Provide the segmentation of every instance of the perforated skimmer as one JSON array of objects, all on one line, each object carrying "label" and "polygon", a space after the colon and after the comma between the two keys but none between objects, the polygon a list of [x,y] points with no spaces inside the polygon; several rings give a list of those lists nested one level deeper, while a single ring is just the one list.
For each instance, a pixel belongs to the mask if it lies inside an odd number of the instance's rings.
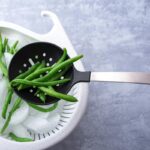
[{"label": "perforated skimmer", "polygon": [[[45,60],[47,66],[50,66],[56,63],[61,56],[63,52],[63,50],[58,46],[54,44],[50,43],[41,42],[37,42],[25,46],[18,51],[14,56],[10,64],[9,69],[9,77],[10,81],[16,77],[19,73],[24,71],[28,69],[31,65],[37,62],[42,62],[42,60]],[[66,71],[65,77],[72,79],[69,82],[59,86],[60,85],[56,86],[56,91],[67,94],[73,85],[79,82],[101,81],[114,82],[120,82],[135,83],[146,84],[150,84],[150,74],[148,73],[127,72],[81,72],[77,70],[73,65],[67,72]],[[22,90],[18,91],[17,89],[14,89],[17,94],[25,100],[34,103],[38,104],[45,105],[57,102],[60,99],[56,98],[47,96],[46,98],[46,102],[44,103],[38,99],[40,98],[34,95],[37,90],[33,88],[29,88]]]}]

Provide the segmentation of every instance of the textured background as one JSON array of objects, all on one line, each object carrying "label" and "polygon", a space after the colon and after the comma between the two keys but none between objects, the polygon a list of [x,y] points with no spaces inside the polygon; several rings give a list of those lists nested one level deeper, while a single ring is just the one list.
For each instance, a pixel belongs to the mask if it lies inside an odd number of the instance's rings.
[{"label": "textured background", "polygon": [[[140,0],[64,0],[35,0],[37,1],[29,0],[0,0],[0,20],[11,21],[37,32],[44,33],[50,30],[50,23],[48,19],[40,17],[40,11],[47,9],[56,13],[59,17],[76,50],[80,53],[84,53],[85,57],[83,60],[84,65],[87,70],[102,71],[150,71],[150,32],[150,4],[148,1]],[[48,150],[119,150],[150,150],[150,87],[146,85],[115,84],[109,83],[90,83],[89,103],[85,114],[82,120],[72,134],[63,141]]]}]

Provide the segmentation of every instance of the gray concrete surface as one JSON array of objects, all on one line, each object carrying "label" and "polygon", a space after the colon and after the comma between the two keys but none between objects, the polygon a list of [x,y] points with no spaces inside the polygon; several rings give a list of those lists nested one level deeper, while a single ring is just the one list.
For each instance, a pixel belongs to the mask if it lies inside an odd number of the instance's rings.
[{"label": "gray concrete surface", "polygon": [[[100,71],[150,71],[150,4],[148,0],[73,0],[38,0],[34,1],[30,0],[0,0],[0,20],[11,21],[38,32],[43,33],[49,31],[49,20],[45,18],[39,18],[40,11],[46,9],[53,11],[58,15],[65,29],[78,53],[82,53],[86,56],[83,61],[84,65],[87,70]],[[115,84],[109,83],[90,83],[89,102],[86,112],[82,120],[73,133],[62,142],[51,148],[49,150],[150,150],[150,86],[146,85]]]}]

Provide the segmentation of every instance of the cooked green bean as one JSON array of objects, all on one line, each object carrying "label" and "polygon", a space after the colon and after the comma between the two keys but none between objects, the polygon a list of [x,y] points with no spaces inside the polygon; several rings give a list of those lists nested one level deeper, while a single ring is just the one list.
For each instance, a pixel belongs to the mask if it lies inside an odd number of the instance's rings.
[{"label": "cooked green bean", "polygon": [[[0,67],[3,73],[7,78],[8,74],[8,73],[6,65],[4,64],[2,60],[3,54],[3,42],[1,34],[0,35]],[[6,41],[6,40],[5,39],[5,41]]]},{"label": "cooked green bean", "polygon": [[34,104],[30,103],[28,103],[29,105],[30,106],[35,109],[39,111],[43,112],[47,113],[45,112],[50,112],[56,109],[58,105],[58,103],[53,104],[53,106],[51,106],[48,108],[44,108]]},{"label": "cooked green bean", "polygon": [[34,95],[38,97],[39,97],[40,100],[45,103],[46,97],[45,93],[41,91],[38,89],[37,89],[36,93]]},{"label": "cooked green bean", "polygon": [[10,132],[9,135],[10,136],[12,140],[19,142],[30,142],[34,141],[30,138],[24,138],[26,137],[22,138],[24,137],[19,137],[14,134],[15,133]]},{"label": "cooked green bean", "polygon": [[10,49],[10,53],[13,54],[17,53],[16,52],[16,48],[18,44],[19,41],[16,41]]},{"label": "cooked green bean", "polygon": [[54,67],[61,63],[66,59],[67,54],[67,50],[68,49],[64,48],[63,55],[61,57],[52,67]]},{"label": "cooked green bean", "polygon": [[40,91],[38,88],[37,90],[34,94],[34,96],[38,96],[37,95]]},{"label": "cooked green bean", "polygon": [[60,73],[56,73],[50,80],[50,81],[54,81],[59,79],[68,71],[71,66],[68,66],[64,68]]},{"label": "cooked green bean", "polygon": [[[11,81],[12,86],[14,85],[12,84],[18,83],[19,84],[23,84],[31,86],[38,86],[36,87],[43,86],[54,86],[58,84],[62,84],[67,82],[71,80],[69,79],[65,79],[52,81],[46,82],[41,82],[31,81],[24,79],[13,79],[15,80]],[[19,89],[17,90],[22,90],[20,89]]]},{"label": "cooked green bean", "polygon": [[36,68],[40,66],[40,63],[38,62],[32,66],[30,66],[32,67],[23,73],[17,76],[15,79],[23,79],[24,78],[34,71],[35,71]]},{"label": "cooked green bean", "polygon": [[20,98],[17,98],[12,108],[11,112],[13,113],[19,108],[22,101],[23,100],[19,97]]},{"label": "cooked green bean", "polygon": [[[30,80],[35,79],[41,75],[42,74],[46,72],[47,71],[49,71],[57,65],[63,62],[65,59],[67,55],[67,51],[68,50],[64,49],[63,54],[61,57],[54,65],[50,67],[46,67],[39,70],[38,69],[34,72],[33,72],[28,76],[24,79]],[[19,89],[27,88],[29,86],[20,86]]]},{"label": "cooked green bean", "polygon": [[7,78],[8,74],[7,67],[6,66],[3,62],[1,58],[0,59],[0,66],[2,73],[3,71],[4,76],[6,76]]},{"label": "cooked green bean", "polygon": [[84,55],[80,55],[78,56],[77,56],[73,58],[71,58],[59,64],[51,70],[48,74],[43,77],[33,80],[36,81],[43,81],[50,80],[51,77],[54,77],[52,76],[60,70],[71,64],[76,61],[82,58],[83,56]]},{"label": "cooked green bean", "polygon": [[6,49],[7,43],[8,43],[8,39],[6,38],[5,37],[3,47],[3,51],[7,50]]},{"label": "cooked green bean", "polygon": [[14,46],[12,46],[15,50],[17,46],[19,42],[20,41],[16,41],[13,45]]},{"label": "cooked green bean", "polygon": [[78,100],[74,97],[70,95],[68,95],[54,91],[53,89],[49,89],[45,87],[39,87],[39,89],[48,95],[53,97],[65,100],[71,102],[77,102]]},{"label": "cooked green bean", "polygon": [[10,121],[13,114],[18,108],[21,102],[21,100],[19,97],[15,102],[11,110],[10,111],[8,116],[1,130],[0,131],[1,134],[3,134],[3,133],[6,129],[8,126]]},{"label": "cooked green bean", "polygon": [[33,71],[36,71],[43,68],[44,66],[45,68],[45,60],[43,60],[41,64],[40,62],[40,65]]},{"label": "cooked green bean", "polygon": [[[26,77],[31,73],[35,71],[37,68],[38,67],[41,65],[38,61],[37,63],[32,66],[30,66],[32,67],[23,73],[18,75],[15,79],[22,79]],[[17,86],[18,84],[19,83],[14,84]]]},{"label": "cooked green bean", "polygon": [[6,114],[8,109],[8,104],[9,106],[13,93],[13,92],[12,88],[9,88],[7,92],[7,95],[5,100],[4,103],[2,111],[2,117],[5,119],[6,118]]},{"label": "cooked green bean", "polygon": [[10,45],[9,47],[8,42],[6,48],[7,46],[7,51],[9,54],[10,50]]},{"label": "cooked green bean", "polygon": [[53,68],[49,67],[45,67],[43,68],[42,68],[38,70],[37,70],[34,72],[30,74],[30,75],[25,78],[27,80],[31,80],[36,78],[39,77],[39,76],[47,71],[49,71]]},{"label": "cooked green bean", "polygon": [[13,46],[13,53],[14,55],[17,51],[17,49],[16,48],[19,42],[20,41],[16,41]]},{"label": "cooked green bean", "polygon": [[[32,72],[36,71],[44,67],[45,65],[45,61],[41,61],[43,62],[37,66],[34,70],[33,69],[31,73],[32,75]],[[24,86],[22,85],[21,84],[18,88],[18,89],[22,89]],[[30,74],[27,74],[25,78],[24,76],[25,80],[29,75],[30,77]],[[18,85],[17,83],[16,85]],[[27,86],[25,86],[25,87],[26,87]]]},{"label": "cooked green bean", "polygon": [[46,95],[41,91],[38,92],[40,100],[44,103],[45,103],[46,97]]},{"label": "cooked green bean", "polygon": [[30,75],[25,78],[25,79],[30,80],[37,78],[35,77],[39,77],[39,76],[47,71],[49,71],[55,66],[58,64],[59,64],[64,61],[65,57],[66,59],[67,52],[65,48],[62,56],[54,66],[50,67],[41,68],[40,70],[36,70],[36,71],[31,73]]}]

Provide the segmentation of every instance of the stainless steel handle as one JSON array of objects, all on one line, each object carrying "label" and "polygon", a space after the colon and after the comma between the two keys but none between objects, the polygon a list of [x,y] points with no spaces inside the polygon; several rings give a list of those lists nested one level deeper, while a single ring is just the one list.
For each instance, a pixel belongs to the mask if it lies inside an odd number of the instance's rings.
[{"label": "stainless steel handle", "polygon": [[91,72],[91,75],[90,80],[93,81],[97,81],[112,82],[120,82],[131,83],[146,84],[150,84],[150,73],[138,72]]}]

